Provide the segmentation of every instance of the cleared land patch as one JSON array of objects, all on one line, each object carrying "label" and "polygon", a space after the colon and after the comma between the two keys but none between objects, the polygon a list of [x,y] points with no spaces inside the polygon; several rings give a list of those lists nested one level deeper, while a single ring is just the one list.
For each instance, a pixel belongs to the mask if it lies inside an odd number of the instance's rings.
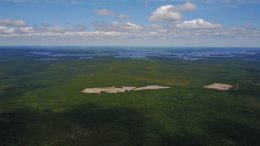
[{"label": "cleared land patch", "polygon": [[119,93],[131,91],[149,90],[153,90],[166,89],[171,87],[165,86],[154,85],[150,85],[148,86],[142,87],[126,86],[117,87],[111,86],[113,87],[96,88],[87,88],[82,91],[84,93],[94,93],[98,94],[102,92],[111,93]]},{"label": "cleared land patch", "polygon": [[218,90],[223,90],[221,91],[229,90],[234,87],[233,85],[220,83],[215,83],[211,84],[203,87],[206,88]]}]

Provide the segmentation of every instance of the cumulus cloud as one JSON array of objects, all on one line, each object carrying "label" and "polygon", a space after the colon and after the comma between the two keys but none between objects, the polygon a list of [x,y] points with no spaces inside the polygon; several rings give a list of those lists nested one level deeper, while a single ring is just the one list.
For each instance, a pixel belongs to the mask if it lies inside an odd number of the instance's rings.
[{"label": "cumulus cloud", "polygon": [[118,17],[120,20],[127,20],[128,18],[128,16],[123,14],[119,14]]},{"label": "cumulus cloud", "polygon": [[202,19],[194,19],[196,20],[185,21],[181,23],[176,25],[176,26],[180,28],[191,29],[213,29],[220,28],[223,26],[220,24],[216,24],[209,22],[206,21]]},{"label": "cumulus cloud", "polygon": [[194,4],[190,2],[187,2],[182,5],[172,6],[171,11],[182,12],[190,12],[195,10],[196,9],[196,5],[194,5]]},{"label": "cumulus cloud", "polygon": [[190,12],[195,10],[196,8],[197,7],[193,4],[189,2],[187,2],[181,5],[173,6],[175,5],[168,5],[162,6],[158,8],[154,11],[153,11],[151,16],[150,16],[149,20],[155,22],[171,22],[180,21],[181,19],[181,13],[186,12]]},{"label": "cumulus cloud", "polygon": [[24,34],[33,32],[35,30],[31,27],[21,27],[17,28],[2,26],[0,26],[0,34]]},{"label": "cumulus cloud", "polygon": [[0,26],[0,34],[10,34],[14,32],[14,29],[9,28],[5,26]]},{"label": "cumulus cloud", "polygon": [[87,2],[84,0],[0,0],[0,2],[5,2],[20,3],[37,3],[52,4],[82,4]]},{"label": "cumulus cloud", "polygon": [[128,16],[124,14],[117,13],[111,10],[105,9],[97,9],[99,10],[95,10],[95,12],[97,15],[106,16],[113,16],[119,21],[123,21],[128,19]]},{"label": "cumulus cloud", "polygon": [[105,9],[99,9],[95,11],[96,14],[105,16],[109,15],[112,15],[113,13],[113,11]]},{"label": "cumulus cloud", "polygon": [[44,32],[48,32],[59,33],[63,33],[67,31],[64,27],[58,26],[43,25],[41,26],[37,26],[36,29],[37,31]]},{"label": "cumulus cloud", "polygon": [[26,21],[21,20],[5,19],[0,19],[0,34],[4,34],[8,35],[9,34],[23,34],[30,33],[34,31],[34,28],[29,26],[28,27],[26,23],[24,22]]},{"label": "cumulus cloud", "polygon": [[[234,4],[232,5],[241,4],[260,4],[260,1],[258,0],[189,0],[191,2],[202,4],[214,4],[218,5],[222,4],[226,5],[227,4]],[[150,3],[154,3],[169,2],[186,2],[187,0],[146,0],[145,3],[145,5],[149,5]]]},{"label": "cumulus cloud", "polygon": [[165,5],[167,6],[162,6],[152,13],[152,15],[149,19],[150,21],[157,22],[163,22],[168,21],[166,22],[173,21],[177,21],[181,19],[181,14],[177,12],[172,12],[168,10],[173,6],[171,5]]},{"label": "cumulus cloud", "polygon": [[82,39],[91,40],[95,39],[100,41],[105,39],[109,40],[113,39],[124,40],[167,40],[171,41],[171,40],[183,38],[187,39],[200,38],[233,38],[237,37],[244,38],[260,38],[260,30],[252,26],[238,27],[224,27],[219,24],[212,23],[202,19],[197,19],[193,20],[187,21],[182,21],[179,23],[168,25],[155,24],[143,25],[136,24],[132,22],[128,22],[114,21],[110,23],[103,23],[97,22],[93,23],[93,29],[89,30],[84,26],[62,26],[46,24],[46,23],[31,26],[27,24],[26,26],[11,26],[5,23],[5,26],[0,26],[0,39],[7,38],[24,38],[31,39],[38,38],[44,40],[52,39],[54,40],[58,39],[71,40],[78,40]]},{"label": "cumulus cloud", "polygon": [[113,22],[109,24],[105,23],[93,23],[93,25],[95,29],[95,30],[99,31],[103,31],[105,32],[109,31],[122,32],[135,32],[140,31],[142,30],[142,26],[129,22],[125,23],[121,23],[117,21],[113,21]]},{"label": "cumulus cloud", "polygon": [[[238,38],[251,40],[251,38],[257,40],[260,38],[260,29],[252,26],[231,27],[223,26],[221,24],[210,22],[207,20],[201,19],[185,20],[181,17],[187,12],[193,12],[197,6],[190,2],[187,2],[180,5],[164,5],[154,10],[149,17],[150,24],[142,25],[137,23],[129,22],[128,17],[129,16],[119,13],[111,11],[113,10],[103,9],[92,11],[99,15],[106,16],[110,15],[116,20],[109,23],[104,23],[96,22],[92,24],[92,28],[88,28],[84,25],[72,26],[74,25],[67,25],[63,26],[46,24],[36,24],[32,25],[28,24],[23,20],[15,19],[0,19],[0,40],[17,39],[24,38],[30,41],[35,38],[38,38],[45,43],[50,39],[56,40],[62,38],[62,43],[66,43],[72,40],[82,40],[80,39],[90,40],[94,39],[97,40],[97,45],[105,39],[109,40],[118,39],[117,43],[119,43],[123,40],[131,41],[133,42],[141,40],[146,40],[150,43],[157,44],[150,40],[167,40],[170,42],[180,39],[186,39],[190,42],[192,40],[208,38],[212,38],[212,40],[219,39],[229,39]],[[160,1],[168,2],[172,1],[179,2],[184,2],[184,0],[157,0]],[[28,1],[26,0],[12,0],[15,1]],[[234,1],[232,0],[220,0],[223,1]],[[10,1],[8,0],[0,0],[0,1]],[[208,0],[200,0],[204,2]],[[200,4],[196,0],[196,4]],[[9,41],[1,41],[5,43]],[[78,41],[82,43],[86,41]]]},{"label": "cumulus cloud", "polygon": [[5,19],[0,19],[0,26],[14,26],[19,27],[26,26],[26,24],[23,20],[19,20]]}]

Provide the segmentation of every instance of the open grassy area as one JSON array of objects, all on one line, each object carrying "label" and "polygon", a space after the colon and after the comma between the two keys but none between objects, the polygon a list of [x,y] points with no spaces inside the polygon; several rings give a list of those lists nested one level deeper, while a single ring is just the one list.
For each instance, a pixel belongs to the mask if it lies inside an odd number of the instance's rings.
[{"label": "open grassy area", "polygon": [[[177,59],[128,59],[124,58],[118,59],[110,57],[83,59],[64,58],[54,61],[47,61],[33,60],[29,57],[23,56],[16,53],[0,55],[0,146],[7,146],[137,146],[148,146],[223,145],[260,145],[260,86],[255,83],[260,83],[260,67],[259,62],[245,61],[235,58],[226,59],[211,58],[192,61]],[[119,86],[146,86],[149,85],[159,85],[172,87],[168,89],[135,91],[113,94],[104,93],[100,94],[85,94],[81,92],[84,88]],[[238,90],[221,91],[203,88],[203,86],[216,82],[225,83],[234,85],[239,84]]]}]

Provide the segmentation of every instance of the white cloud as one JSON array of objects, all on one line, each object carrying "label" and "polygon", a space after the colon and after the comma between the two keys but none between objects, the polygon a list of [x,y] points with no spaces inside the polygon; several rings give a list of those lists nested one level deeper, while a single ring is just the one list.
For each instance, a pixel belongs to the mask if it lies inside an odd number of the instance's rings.
[{"label": "white cloud", "polygon": [[100,10],[96,10],[95,13],[99,15],[107,16],[108,15],[112,15],[113,13],[113,11],[105,9],[98,9]]},{"label": "white cloud", "polygon": [[45,32],[52,32],[59,33],[63,33],[67,31],[64,27],[58,26],[44,26],[46,27],[42,27],[36,28],[40,31]]},{"label": "white cloud", "polygon": [[95,29],[95,30],[99,31],[103,31],[105,32],[109,31],[122,32],[135,32],[140,31],[142,30],[142,26],[129,22],[125,23],[121,23],[117,21],[113,21],[111,24],[101,23],[93,23],[93,25]]},{"label": "white cloud", "polygon": [[15,31],[17,33],[22,33],[20,34],[26,33],[30,33],[34,32],[34,28],[30,27],[19,27],[21,28],[16,28]]},{"label": "white cloud", "polygon": [[166,22],[173,21],[177,21],[181,19],[181,14],[177,12],[169,12],[168,9],[169,8],[172,6],[168,5],[167,6],[163,6],[158,9],[152,13],[152,15],[149,19],[150,21],[157,22],[161,22],[168,21]]},{"label": "white cloud", "polygon": [[182,12],[190,12],[195,10],[196,9],[196,5],[194,5],[194,4],[190,2],[186,2],[185,4],[181,5],[173,6],[171,10],[171,11]]},{"label": "white cloud", "polygon": [[161,26],[154,24],[151,25],[151,26],[147,28],[148,30],[147,31],[151,34],[164,34],[168,32],[169,31]]},{"label": "white cloud", "polygon": [[26,26],[26,24],[23,20],[19,20],[5,19],[0,19],[0,26],[16,26],[17,27]]},{"label": "white cloud", "polygon": [[24,22],[26,21],[21,20],[5,19],[0,19],[0,34],[7,34],[5,35],[12,34],[21,34],[30,33],[34,31],[35,30],[31,27],[27,26],[28,25]]},{"label": "white cloud", "polygon": [[20,3],[38,3],[53,4],[79,4],[86,3],[86,1],[84,0],[0,0],[0,2],[5,2]]},{"label": "white cloud", "polygon": [[170,10],[175,6],[169,5],[165,5],[167,6],[162,6],[154,11],[150,17],[149,20],[155,22],[173,21],[177,21],[181,19],[181,14],[178,12],[174,12]]},{"label": "white cloud", "polygon": [[136,24],[130,22],[126,22],[128,23],[124,24],[126,29],[129,30],[141,30],[142,28],[142,27]]},{"label": "white cloud", "polygon": [[24,34],[33,32],[35,30],[31,27],[19,27],[17,28],[4,26],[0,26],[0,34]]},{"label": "white cloud", "polygon": [[14,30],[5,26],[0,26],[0,34],[9,34],[13,32]]},{"label": "white cloud", "polygon": [[186,12],[190,12],[195,10],[196,8],[197,7],[193,4],[189,2],[187,2],[184,4],[175,6],[171,5],[168,5],[162,6],[156,9],[152,14],[149,19],[150,21],[157,22],[171,22],[180,21],[181,19],[181,13]]},{"label": "white cloud", "polygon": [[119,14],[118,17],[120,20],[127,20],[128,18],[128,16],[123,14]]},{"label": "white cloud", "polygon": [[[190,0],[188,1],[193,2],[199,4],[218,4],[216,5],[222,4],[226,4],[224,5],[229,4],[260,4],[260,1],[258,0]],[[146,0],[145,3],[147,5],[151,4],[149,3],[154,3],[169,2],[187,2],[187,0]]]},{"label": "white cloud", "polygon": [[152,44],[159,45],[154,42],[162,42],[159,40],[165,40],[165,43],[169,42],[168,43],[178,39],[184,39],[188,40],[209,38],[216,39],[232,39],[236,38],[245,39],[260,39],[260,29],[256,28],[252,26],[236,27],[224,27],[219,24],[215,24],[201,19],[194,19],[196,20],[185,21],[169,25],[154,24],[143,26],[130,22],[126,22],[114,21],[110,23],[93,23],[93,30],[88,30],[83,26],[63,26],[44,24],[29,26],[31,25],[21,26],[0,26],[0,41],[5,42],[9,42],[5,40],[12,39],[19,40],[23,43],[23,39],[31,40],[29,41],[33,43],[35,39],[43,40],[44,45],[49,40],[55,41],[60,39],[64,43],[68,43],[73,40],[80,42],[90,41],[95,40],[97,44],[101,43],[105,40],[118,40],[115,42],[120,43],[123,41],[130,41],[132,42],[145,40]]},{"label": "white cloud", "polygon": [[179,28],[192,29],[211,29],[220,28],[223,26],[220,24],[216,24],[209,22],[206,21],[202,19],[194,19],[196,20],[185,21],[181,23],[175,25]]}]

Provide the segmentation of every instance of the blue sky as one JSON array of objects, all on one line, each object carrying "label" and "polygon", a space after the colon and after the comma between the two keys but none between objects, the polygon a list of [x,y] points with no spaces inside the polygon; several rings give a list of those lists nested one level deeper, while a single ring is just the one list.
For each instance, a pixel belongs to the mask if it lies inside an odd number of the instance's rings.
[{"label": "blue sky", "polygon": [[128,46],[209,46],[216,47],[220,46],[225,47],[260,47],[260,0],[192,0],[188,1],[184,0],[0,0],[0,45],[4,46],[7,45],[45,45],[50,46],[55,45],[106,46],[115,46],[119,45]]}]

